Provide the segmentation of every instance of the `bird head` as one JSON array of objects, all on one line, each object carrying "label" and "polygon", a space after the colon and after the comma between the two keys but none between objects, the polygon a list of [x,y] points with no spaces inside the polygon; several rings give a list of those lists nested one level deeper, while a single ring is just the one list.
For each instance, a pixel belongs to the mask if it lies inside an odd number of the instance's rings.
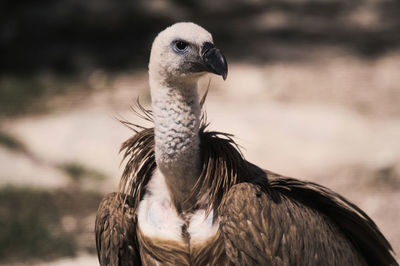
[{"label": "bird head", "polygon": [[178,83],[194,82],[207,72],[213,73],[221,76],[225,81],[228,71],[226,59],[222,53],[213,43],[212,35],[203,28],[193,23],[187,22],[182,22],[174,24],[158,34],[153,43],[150,57],[149,68],[149,73],[151,77],[170,83],[180,82]]}]

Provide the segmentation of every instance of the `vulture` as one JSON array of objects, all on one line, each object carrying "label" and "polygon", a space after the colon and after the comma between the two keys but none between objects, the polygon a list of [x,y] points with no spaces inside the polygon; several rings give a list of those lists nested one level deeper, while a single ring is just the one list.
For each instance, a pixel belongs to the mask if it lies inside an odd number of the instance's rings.
[{"label": "vulture", "polygon": [[227,62],[222,52],[214,44],[212,35],[202,27],[190,22],[181,22],[168,27],[157,35],[152,45],[148,68],[152,105],[152,109],[148,110],[138,103],[134,109],[138,115],[154,123],[154,128],[148,128],[125,121],[124,123],[135,131],[133,136],[122,144],[121,150],[126,163],[117,192],[106,195],[99,205],[95,225],[96,246],[100,265],[398,265],[391,246],[373,221],[357,206],[331,190],[315,183],[282,176],[247,162],[230,134],[208,130],[203,108],[204,97],[198,97],[197,80],[208,72],[221,76],[225,81],[228,71]]}]

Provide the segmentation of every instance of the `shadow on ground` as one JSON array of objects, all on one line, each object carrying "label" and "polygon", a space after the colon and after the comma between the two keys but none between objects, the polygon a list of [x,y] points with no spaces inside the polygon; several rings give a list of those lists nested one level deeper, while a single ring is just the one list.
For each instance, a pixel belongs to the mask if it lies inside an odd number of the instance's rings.
[{"label": "shadow on ground", "polygon": [[8,186],[0,189],[0,263],[25,262],[40,260],[51,260],[60,257],[72,256],[76,255],[78,251],[85,251],[91,253],[95,252],[93,229],[94,218],[93,213],[97,208],[102,196],[93,192],[85,192],[78,190],[61,189],[52,191],[41,190],[29,188],[13,187]]}]

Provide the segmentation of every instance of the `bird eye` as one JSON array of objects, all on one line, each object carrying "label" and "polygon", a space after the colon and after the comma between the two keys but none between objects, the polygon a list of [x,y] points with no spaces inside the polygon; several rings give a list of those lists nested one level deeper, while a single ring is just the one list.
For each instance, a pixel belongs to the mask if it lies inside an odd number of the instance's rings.
[{"label": "bird eye", "polygon": [[187,42],[180,40],[174,42],[173,47],[176,52],[182,52],[186,51],[189,46],[189,44]]}]

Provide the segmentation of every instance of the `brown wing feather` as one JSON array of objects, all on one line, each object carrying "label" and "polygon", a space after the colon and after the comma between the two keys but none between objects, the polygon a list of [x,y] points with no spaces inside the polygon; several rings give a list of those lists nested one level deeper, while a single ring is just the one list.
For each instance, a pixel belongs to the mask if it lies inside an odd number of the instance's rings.
[{"label": "brown wing feather", "polygon": [[96,244],[98,257],[100,265],[141,265],[140,257],[138,249],[136,233],[136,216],[133,207],[132,209],[133,201],[131,197],[115,193],[110,193],[102,201],[99,206],[96,218],[95,226]]},{"label": "brown wing feather", "polygon": [[328,218],[312,209],[285,196],[281,196],[279,201],[275,201],[264,192],[259,186],[249,183],[242,183],[232,187],[221,207],[221,230],[225,241],[226,253],[236,265],[367,265],[352,245],[340,231],[338,227],[329,222]]},{"label": "brown wing feather", "polygon": [[[223,203],[220,207],[220,213],[222,217],[221,228],[226,241],[227,251],[238,261],[251,260],[258,262],[264,260],[268,261],[273,265],[288,262],[295,265],[398,265],[393,255],[392,248],[375,224],[362,210],[336,193],[320,185],[291,178],[286,178],[267,171],[264,175],[260,174],[247,183],[243,183],[233,186],[224,199]],[[257,167],[250,164],[250,167]]]},{"label": "brown wing feather", "polygon": [[393,255],[393,249],[389,243],[369,216],[354,204],[350,202],[340,195],[327,188],[312,182],[301,181],[293,178],[285,178],[268,171],[269,183],[269,190],[273,193],[282,195],[298,202],[315,210],[329,218],[330,222],[334,223],[360,253],[365,260],[370,265],[398,265]]}]

